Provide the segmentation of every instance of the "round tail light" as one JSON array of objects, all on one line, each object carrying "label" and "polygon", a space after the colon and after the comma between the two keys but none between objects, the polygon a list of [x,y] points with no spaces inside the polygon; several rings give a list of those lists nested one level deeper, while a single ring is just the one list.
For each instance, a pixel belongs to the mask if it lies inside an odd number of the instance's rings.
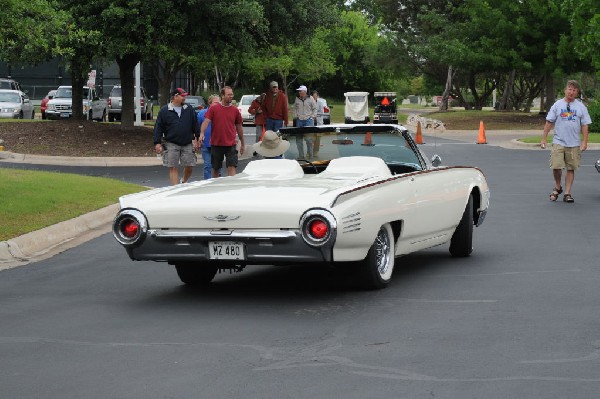
[{"label": "round tail light", "polygon": [[122,209],[117,215],[113,223],[113,234],[116,240],[124,246],[140,245],[145,239],[148,227],[147,221],[143,213],[134,209]]},{"label": "round tail light", "polygon": [[302,217],[300,221],[300,228],[302,237],[306,243],[312,246],[322,246],[333,241],[335,238],[337,224],[335,219],[331,213],[322,209],[313,209],[306,212]]}]

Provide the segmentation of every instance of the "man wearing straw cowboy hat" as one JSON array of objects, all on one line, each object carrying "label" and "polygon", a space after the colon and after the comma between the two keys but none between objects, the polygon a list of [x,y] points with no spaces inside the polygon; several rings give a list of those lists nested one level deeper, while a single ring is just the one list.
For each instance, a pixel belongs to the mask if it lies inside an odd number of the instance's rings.
[{"label": "man wearing straw cowboy hat", "polygon": [[268,159],[280,159],[285,152],[289,149],[290,144],[288,140],[283,140],[276,132],[269,130],[264,133],[263,140],[253,145],[253,150],[260,155]]}]

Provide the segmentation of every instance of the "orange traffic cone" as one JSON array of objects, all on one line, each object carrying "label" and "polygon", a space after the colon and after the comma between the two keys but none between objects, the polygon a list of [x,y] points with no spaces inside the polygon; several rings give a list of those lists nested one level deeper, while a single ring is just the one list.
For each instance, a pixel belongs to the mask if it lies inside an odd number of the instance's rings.
[{"label": "orange traffic cone", "polygon": [[364,142],[361,144],[364,146],[374,146],[374,144],[372,141],[372,134],[371,132],[367,132],[365,135]]},{"label": "orange traffic cone", "polygon": [[483,121],[480,121],[479,134],[477,144],[487,144],[485,133],[485,130]]},{"label": "orange traffic cone", "polygon": [[416,144],[425,144],[423,139],[421,123],[422,122],[418,121],[417,124],[415,139]]}]

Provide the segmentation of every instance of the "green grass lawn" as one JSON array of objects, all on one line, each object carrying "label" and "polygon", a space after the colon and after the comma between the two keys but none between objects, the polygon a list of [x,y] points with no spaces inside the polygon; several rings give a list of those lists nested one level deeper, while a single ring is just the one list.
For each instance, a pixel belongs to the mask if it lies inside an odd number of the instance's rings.
[{"label": "green grass lawn", "polygon": [[[541,137],[541,132],[539,135],[535,136],[531,136],[525,137],[518,140],[526,143],[540,143]],[[588,136],[588,144],[596,143],[600,143],[600,133],[590,133]],[[547,141],[549,144],[552,143],[553,135],[554,134],[549,134],[547,138]],[[580,135],[580,138],[583,139],[583,135]]]},{"label": "green grass lawn", "polygon": [[4,241],[101,208],[116,203],[119,196],[142,191],[147,188],[112,179],[71,174],[21,170],[15,169],[0,169],[0,235],[0,241]]}]

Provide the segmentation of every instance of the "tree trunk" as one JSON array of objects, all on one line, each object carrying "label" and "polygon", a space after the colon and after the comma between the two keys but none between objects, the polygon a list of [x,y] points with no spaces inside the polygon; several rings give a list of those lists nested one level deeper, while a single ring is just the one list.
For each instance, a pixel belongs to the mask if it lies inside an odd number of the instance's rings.
[{"label": "tree trunk", "polygon": [[153,64],[151,69],[154,76],[158,83],[159,89],[159,104],[161,107],[167,104],[170,100],[170,95],[172,87],[172,82],[174,81],[177,74],[182,69],[182,64],[181,60],[170,62],[160,60]]},{"label": "tree trunk", "polygon": [[448,68],[447,78],[444,91],[442,97],[441,103],[439,109],[440,112],[444,112],[448,111],[449,107],[448,102],[449,104],[449,97],[452,85],[452,79],[454,74],[453,71],[453,67],[450,65]]},{"label": "tree trunk", "polygon": [[498,108],[498,110],[507,110],[509,105],[509,100],[512,93],[516,72],[514,68],[510,73],[506,82],[502,97],[501,98]]},{"label": "tree trunk", "polygon": [[543,108],[546,112],[547,113],[550,109],[556,100],[555,88],[554,84],[554,80],[551,74],[550,73],[546,73],[545,80],[546,85],[545,89],[546,93],[546,100]]},{"label": "tree trunk", "polygon": [[83,110],[83,88],[86,83],[87,78],[83,76],[84,72],[74,64],[71,67],[72,95],[72,120],[85,120],[87,115],[84,115]]},{"label": "tree trunk", "polygon": [[121,129],[130,128],[134,127],[135,110],[134,103],[135,91],[134,87],[135,83],[134,73],[135,67],[140,60],[140,57],[136,54],[126,54],[121,57],[117,57],[116,61],[119,67],[119,71],[122,91]]}]

